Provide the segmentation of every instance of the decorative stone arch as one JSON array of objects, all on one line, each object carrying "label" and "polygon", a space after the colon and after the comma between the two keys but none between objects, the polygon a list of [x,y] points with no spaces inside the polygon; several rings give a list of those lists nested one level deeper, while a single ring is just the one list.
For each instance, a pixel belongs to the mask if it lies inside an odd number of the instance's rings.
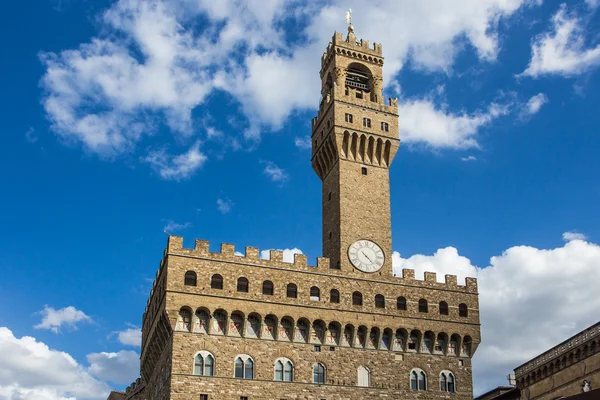
[{"label": "decorative stone arch", "polygon": [[247,354],[243,353],[244,354],[239,354],[234,357],[234,373],[233,377],[243,379],[254,379],[255,375],[255,366],[256,364],[253,357]]},{"label": "decorative stone arch", "polygon": [[468,335],[466,335],[463,339],[461,349],[461,356],[471,357],[472,353],[472,338]]},{"label": "decorative stone arch", "polygon": [[296,322],[296,328],[295,341],[302,343],[309,343],[310,335],[310,327],[311,325],[309,320],[305,318],[298,318]]},{"label": "decorative stone arch", "polygon": [[446,354],[447,352],[448,340],[448,336],[445,332],[441,332],[437,334],[435,343],[434,348],[434,353],[439,354]]},{"label": "decorative stone arch", "polygon": [[353,324],[345,324],[343,334],[341,340],[341,345],[343,346],[354,347],[355,336],[355,328]]},{"label": "decorative stone arch", "polygon": [[413,329],[410,333],[408,337],[407,346],[407,352],[418,352],[420,348],[422,339],[422,334],[419,330],[415,329]]},{"label": "decorative stone arch", "polygon": [[190,332],[192,327],[192,309],[188,306],[182,306],[178,312],[177,321],[176,320],[175,331],[185,331]]},{"label": "decorative stone arch", "polygon": [[324,342],[324,336],[326,328],[326,325],[324,321],[320,319],[316,319],[318,320],[313,321],[311,328],[311,341],[309,342],[316,344],[323,344]]},{"label": "decorative stone arch", "polygon": [[381,336],[381,331],[379,327],[375,326],[372,326],[369,332],[369,336],[367,342],[367,348],[376,349],[380,348],[379,347],[379,343]]},{"label": "decorative stone arch", "polygon": [[406,329],[402,328],[398,328],[395,333],[393,348],[394,351],[402,351],[402,352],[406,351],[406,346],[408,337],[408,333]]},{"label": "decorative stone arch", "polygon": [[268,340],[277,340],[278,322],[278,317],[273,314],[269,314],[265,316],[263,323],[262,338]]},{"label": "decorative stone arch", "polygon": [[426,391],[428,388],[427,375],[425,371],[419,368],[414,368],[410,371],[409,378],[409,386],[411,390],[422,391]]},{"label": "decorative stone arch", "polygon": [[385,328],[382,333],[379,348],[386,351],[391,350],[393,345],[394,332],[389,328]]},{"label": "decorative stone arch", "polygon": [[436,338],[434,333],[431,331],[426,331],[423,336],[422,345],[421,344],[420,352],[429,354],[433,353],[433,349]]},{"label": "decorative stone arch", "polygon": [[294,364],[293,360],[287,357],[280,357],[275,360],[274,365],[274,381],[281,381],[294,382]]},{"label": "decorative stone arch", "polygon": [[367,344],[367,342],[368,330],[366,326],[362,325],[361,325],[357,328],[356,333],[356,339],[354,348],[355,347],[362,348],[366,348]]},{"label": "decorative stone arch", "polygon": [[326,337],[325,341],[327,345],[333,345],[337,346],[340,345],[341,329],[341,325],[338,321],[333,321],[328,324],[327,329]]},{"label": "decorative stone arch", "polygon": [[246,331],[246,337],[261,338],[262,326],[262,317],[259,313],[253,312],[248,315],[248,321]]},{"label": "decorative stone arch", "polygon": [[205,307],[200,307],[195,311],[194,317],[193,332],[196,333],[208,334],[209,330],[211,317],[211,313],[209,309]]},{"label": "decorative stone arch", "polygon": [[456,392],[456,382],[455,375],[451,371],[447,370],[442,370],[439,375],[440,391],[453,393]]},{"label": "decorative stone arch", "polygon": [[216,376],[216,358],[213,353],[207,350],[201,350],[194,354],[192,369],[192,374],[202,376]]},{"label": "decorative stone arch", "polygon": [[449,345],[447,353],[447,355],[458,356],[460,356],[460,350],[462,342],[462,339],[460,335],[456,333],[453,333],[450,338]]},{"label": "decorative stone arch", "polygon": [[230,321],[228,329],[228,334],[232,336],[236,336],[240,337],[244,335],[244,323],[246,319],[245,314],[238,310],[231,313]]},{"label": "decorative stone arch", "polygon": [[213,312],[212,325],[211,334],[220,335],[227,335],[228,321],[228,315],[225,310],[220,308]]},{"label": "decorative stone arch", "polygon": [[280,321],[280,325],[279,332],[278,336],[279,340],[286,341],[293,341],[294,337],[294,331],[295,323],[293,318],[289,316],[284,316]]}]

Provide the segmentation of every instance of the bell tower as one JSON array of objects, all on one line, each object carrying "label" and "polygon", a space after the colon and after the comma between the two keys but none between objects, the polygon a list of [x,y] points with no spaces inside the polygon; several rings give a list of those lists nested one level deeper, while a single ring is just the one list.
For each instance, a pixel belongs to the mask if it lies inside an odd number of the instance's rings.
[{"label": "bell tower", "polygon": [[384,104],[382,93],[382,69],[383,65],[382,46],[376,43],[371,46],[364,40],[357,41],[351,23],[345,40],[341,33],[336,32],[321,59],[322,97],[317,117],[312,120],[312,167],[322,181],[322,203],[323,255],[331,259],[331,268],[339,268],[346,274],[355,275],[376,274],[392,276],[392,260],[389,167],[399,147],[398,118],[398,99],[389,99],[388,104]]}]

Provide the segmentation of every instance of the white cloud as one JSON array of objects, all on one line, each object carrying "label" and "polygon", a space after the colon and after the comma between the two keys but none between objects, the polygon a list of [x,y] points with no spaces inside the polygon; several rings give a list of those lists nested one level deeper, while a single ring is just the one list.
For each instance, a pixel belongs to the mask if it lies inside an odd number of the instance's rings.
[{"label": "white cloud", "polygon": [[141,346],[142,333],[140,328],[132,326],[132,327],[122,331],[113,332],[117,334],[118,341],[123,345],[139,347]]},{"label": "white cloud", "polygon": [[549,102],[548,97],[544,93],[540,93],[536,95],[531,97],[527,103],[525,108],[523,111],[524,115],[532,115],[537,113],[541,108],[545,104]]},{"label": "white cloud", "polygon": [[108,386],[93,377],[67,353],[51,349],[45,344],[28,335],[17,339],[7,327],[0,327],[0,353],[2,357],[0,364],[0,399],[49,400],[106,399],[110,390]]},{"label": "white cloud", "polygon": [[[278,249],[278,251],[283,251],[283,261],[289,263],[293,263],[294,261],[294,254],[303,254],[303,253],[300,249],[296,248],[291,248],[293,249]],[[270,260],[270,253],[271,249],[267,249],[265,250],[261,250],[260,253],[260,258],[266,260]]]},{"label": "white cloud", "polygon": [[263,172],[274,182],[279,182],[281,183],[286,181],[290,178],[286,171],[272,162],[268,161],[262,161],[265,165]]},{"label": "white cloud", "polygon": [[587,47],[585,41],[586,30],[583,21],[573,14],[568,14],[566,5],[562,4],[559,10],[552,18],[553,31],[538,35],[532,43],[532,57],[528,67],[520,76],[538,77],[544,75],[561,75],[567,77],[583,73],[600,64],[600,44],[594,47]]},{"label": "white cloud", "polygon": [[187,152],[177,155],[170,155],[166,153],[164,149],[152,151],[144,158],[144,161],[152,166],[164,180],[173,180],[178,181],[190,178],[204,163],[207,158],[199,149],[200,144],[197,141]]},{"label": "white cloud", "polygon": [[600,4],[600,0],[585,0],[586,4],[591,8],[594,8],[599,6]]},{"label": "white cloud", "polygon": [[218,210],[223,214],[226,214],[230,212],[233,205],[233,203],[231,200],[218,198],[216,203],[217,203]]},{"label": "white cloud", "polygon": [[42,320],[39,324],[34,326],[35,329],[48,329],[55,333],[60,332],[61,327],[65,326],[73,330],[77,330],[77,324],[83,322],[92,322],[92,319],[82,311],[70,306],[57,310],[52,307],[46,306],[39,313],[43,315]]},{"label": "white cloud", "polygon": [[570,232],[564,232],[562,236],[563,240],[566,242],[571,242],[569,241],[577,240],[586,241],[587,239],[586,235],[584,234],[572,231],[568,231]]},{"label": "white cloud", "polygon": [[445,105],[438,107],[429,99],[406,100],[399,105],[400,138],[404,143],[415,144],[423,144],[427,147],[434,148],[448,148],[463,149],[479,147],[476,137],[478,131],[498,118],[508,114],[509,106],[492,103],[487,110],[479,111],[469,114],[465,112],[453,113],[447,110]]},{"label": "white cloud", "polygon": [[[321,55],[335,29],[342,29],[346,3],[336,0],[324,5],[286,0],[227,0],[217,2],[205,0],[118,0],[99,19],[99,34],[76,48],[55,53],[45,53],[40,56],[46,70],[41,82],[44,92],[42,103],[54,131],[66,142],[81,143],[86,150],[113,158],[125,152],[134,152],[143,138],[160,133],[158,127],[165,123],[172,134],[160,139],[164,141],[187,139],[195,134],[192,110],[206,105],[207,96],[216,89],[222,89],[233,95],[241,104],[250,128],[231,130],[242,132],[246,139],[257,141],[263,132],[279,128],[294,110],[314,109],[318,105],[319,80],[317,72]],[[386,58],[386,74],[388,81],[408,60],[415,69],[450,71],[457,54],[469,44],[475,49],[481,60],[494,61],[500,47],[497,31],[498,24],[522,8],[540,2],[531,0],[434,0],[423,2],[408,0],[360,1],[354,4],[356,33],[363,39],[383,41]],[[145,160],[157,169],[164,179],[183,179],[196,172],[205,159],[196,147],[181,159],[158,152],[151,153]],[[303,40],[289,43],[283,27],[290,25]],[[206,131],[209,138],[218,131]],[[226,135],[240,135],[229,131]]]},{"label": "white cloud", "polygon": [[179,223],[175,222],[172,220],[168,220],[166,224],[163,228],[164,231],[171,233],[182,230],[188,228],[192,226],[192,222]]},{"label": "white cloud", "polygon": [[105,352],[88,354],[87,359],[90,364],[89,371],[91,374],[101,379],[118,384],[128,384],[135,380],[139,375],[139,353],[132,351],[122,350],[115,353],[113,352],[109,353]]},{"label": "white cloud", "polygon": [[304,136],[306,137],[296,137],[294,142],[296,146],[297,147],[301,149],[311,149],[312,145],[312,142],[310,137],[308,136]]},{"label": "white cloud", "polygon": [[33,127],[30,127],[25,133],[26,140],[30,143],[36,143],[38,140],[38,138]]},{"label": "white cloud", "polygon": [[456,274],[462,282],[465,276],[476,276],[478,280],[482,337],[482,342],[475,356],[473,364],[475,395],[505,383],[507,375],[516,367],[597,321],[597,310],[600,306],[600,301],[594,292],[600,284],[600,246],[579,240],[571,240],[563,246],[552,249],[539,249],[527,246],[517,246],[509,248],[500,255],[491,258],[490,266],[481,269],[473,266],[468,258],[459,255],[456,249],[451,247],[438,250],[433,256],[415,255],[405,260],[397,252],[393,254],[394,271],[399,274],[400,268],[416,268],[416,276],[422,277],[424,271],[438,272],[438,280],[443,280],[443,274]]},{"label": "white cloud", "polygon": [[466,157],[461,157],[461,161],[466,162],[471,161],[475,161],[478,159],[474,156],[470,155]]}]

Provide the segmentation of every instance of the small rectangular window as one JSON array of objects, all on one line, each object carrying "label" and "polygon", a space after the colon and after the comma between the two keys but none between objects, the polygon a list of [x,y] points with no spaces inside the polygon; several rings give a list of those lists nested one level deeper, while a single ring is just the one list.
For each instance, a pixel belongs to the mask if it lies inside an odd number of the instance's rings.
[{"label": "small rectangular window", "polygon": [[360,91],[356,91],[356,98],[361,99],[363,98],[363,93]]},{"label": "small rectangular window", "polygon": [[329,351],[335,351],[335,347],[334,346],[330,346],[329,349]]},{"label": "small rectangular window", "polygon": [[353,123],[353,116],[354,115],[347,113],[345,115],[345,122],[349,123]]},{"label": "small rectangular window", "polygon": [[362,175],[367,175],[367,169],[366,167],[362,167]]},{"label": "small rectangular window", "polygon": [[319,345],[314,345],[314,352],[321,352],[321,346]]},{"label": "small rectangular window", "polygon": [[381,130],[387,132],[389,132],[389,124],[386,122],[381,122]]},{"label": "small rectangular window", "polygon": [[241,395],[240,400],[248,400],[248,397],[246,396],[242,396]]},{"label": "small rectangular window", "polygon": [[459,362],[459,366],[464,366],[464,360],[460,359]]},{"label": "small rectangular window", "polygon": [[200,396],[200,400],[208,400],[208,394],[201,394]]},{"label": "small rectangular window", "polygon": [[371,128],[371,120],[368,118],[363,118],[363,126],[369,128]]}]

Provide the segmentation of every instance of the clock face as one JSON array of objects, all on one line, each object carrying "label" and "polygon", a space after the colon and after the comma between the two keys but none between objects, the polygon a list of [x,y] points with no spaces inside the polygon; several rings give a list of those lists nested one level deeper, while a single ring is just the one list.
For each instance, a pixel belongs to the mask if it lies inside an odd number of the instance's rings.
[{"label": "clock face", "polygon": [[374,242],[367,240],[359,240],[348,247],[348,256],[353,266],[363,272],[370,273],[377,272],[383,265],[385,260],[385,256],[381,248]]}]

